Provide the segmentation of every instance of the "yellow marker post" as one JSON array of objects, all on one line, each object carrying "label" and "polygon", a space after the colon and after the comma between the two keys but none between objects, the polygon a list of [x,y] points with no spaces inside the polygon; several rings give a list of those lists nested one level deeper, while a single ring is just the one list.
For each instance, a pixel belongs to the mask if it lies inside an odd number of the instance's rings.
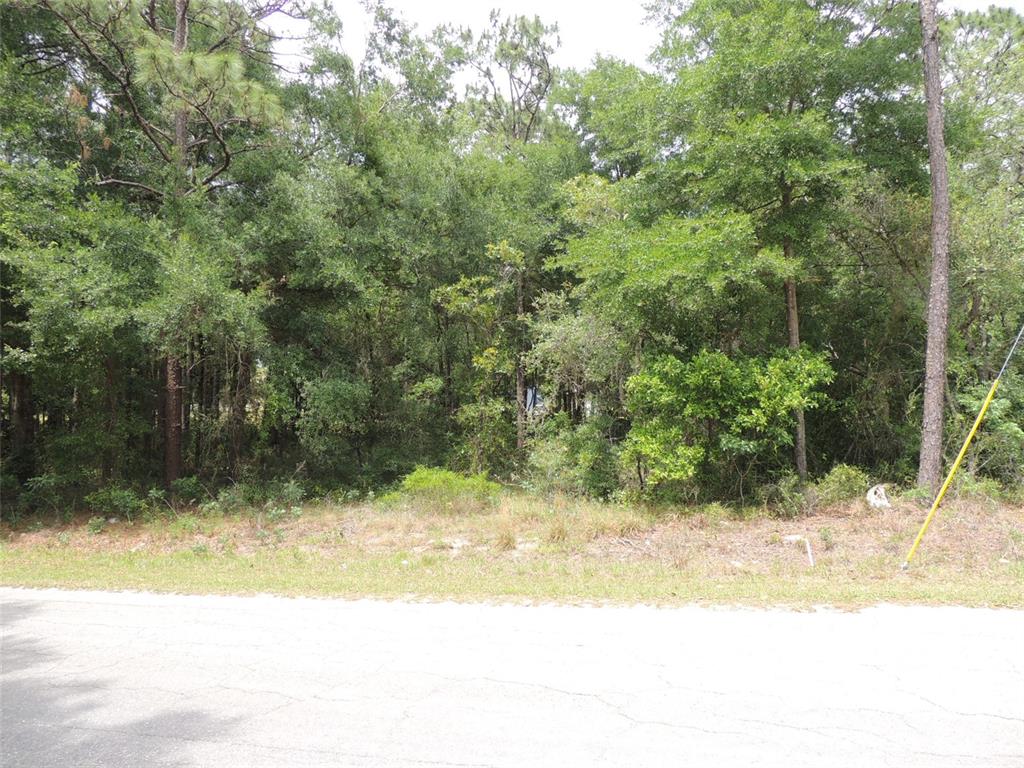
[{"label": "yellow marker post", "polygon": [[965,440],[961,449],[938,493],[924,522],[902,566],[903,571],[907,569],[921,542],[968,450],[970,445],[982,422],[994,398],[1002,376],[1006,370],[1015,351],[1024,334],[1023,324],[998,374],[994,380],[971,429]]}]

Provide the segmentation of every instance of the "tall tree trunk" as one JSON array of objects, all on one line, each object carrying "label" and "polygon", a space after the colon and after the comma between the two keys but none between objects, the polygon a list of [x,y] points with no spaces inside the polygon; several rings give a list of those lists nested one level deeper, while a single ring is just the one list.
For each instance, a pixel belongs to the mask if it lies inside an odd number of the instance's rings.
[{"label": "tall tree trunk", "polygon": [[525,276],[520,270],[516,288],[516,305],[519,342],[516,352],[515,374],[516,380],[516,447],[518,451],[524,451],[526,444],[527,420],[527,394],[524,355],[525,341],[523,337],[523,324],[525,319],[524,281]]},{"label": "tall tree trunk", "polygon": [[231,453],[230,457],[231,465],[230,470],[232,477],[236,476],[237,470],[241,463],[244,446],[245,431],[247,408],[251,382],[251,354],[243,353],[238,356],[238,365],[236,375],[236,384],[231,403]]},{"label": "tall tree trunk", "polygon": [[[800,349],[799,317],[797,299],[797,291],[795,278],[788,278],[784,284],[786,303],[786,312],[788,345],[791,350]],[[806,433],[804,413],[802,409],[796,409],[793,414],[796,424],[794,439],[794,462],[800,482],[807,482]],[[782,212],[783,216],[788,215],[792,206],[792,186],[783,178],[781,182]],[[787,234],[783,239],[783,252],[787,261],[793,260],[793,241]]]},{"label": "tall tree trunk", "polygon": [[[189,0],[175,0],[175,26],[173,44],[173,51],[176,56],[180,56],[186,49],[188,37],[188,19],[187,15]],[[187,129],[188,112],[186,108],[180,107],[175,114],[175,147],[179,166],[183,171],[186,165]]]},{"label": "tall tree trunk", "polygon": [[919,486],[935,491],[941,479],[944,396],[946,381],[946,363],[949,304],[949,215],[948,174],[944,142],[942,98],[936,0],[920,0],[920,11],[924,58],[925,92],[927,107],[927,131],[932,195],[931,240],[932,264],[928,305],[923,414],[919,468],[917,482]]},{"label": "tall tree trunk", "polygon": [[[165,482],[169,485],[181,476],[182,429],[181,398],[181,364],[176,355],[170,353],[165,360],[166,378],[165,421],[164,420]],[[183,191],[185,175],[187,171],[187,157],[188,133],[187,126],[188,114],[186,108],[179,108],[175,115],[175,152],[180,176],[178,181],[179,191]],[[188,33],[188,0],[175,0],[175,25],[173,45],[173,51],[176,56],[182,55],[187,45]]]},{"label": "tall tree trunk", "polygon": [[117,470],[117,461],[125,446],[115,442],[118,422],[117,375],[116,360],[108,355],[104,362],[106,392],[108,412],[106,429],[108,438],[111,442],[107,446],[104,452],[101,470],[101,475],[104,482],[109,482]]},{"label": "tall tree trunk", "polygon": [[[786,307],[788,338],[789,349],[796,350],[800,349],[799,323],[796,284],[795,279],[791,278],[785,281]],[[794,460],[797,472],[801,482],[805,482],[807,478],[806,433],[804,413],[802,409],[796,409],[794,413],[796,424],[794,439]],[[787,240],[783,250],[791,251],[791,245]]]},{"label": "tall tree trunk", "polygon": [[168,486],[181,476],[182,401],[181,394],[181,365],[175,357],[168,356],[165,361],[166,368],[165,391],[165,416],[164,420],[165,438],[165,460],[164,464],[165,476],[165,482]]},{"label": "tall tree trunk", "polygon": [[9,403],[11,423],[10,445],[5,448],[5,453],[12,458],[12,469],[19,481],[24,482],[35,474],[35,447],[34,442],[36,427],[36,415],[32,395],[31,380],[27,375],[17,372],[10,372],[4,375],[9,388]]},{"label": "tall tree trunk", "polygon": [[525,370],[521,357],[517,359],[516,368],[516,394],[517,408],[516,431],[516,444],[517,450],[523,450],[526,445],[527,407],[526,408],[527,392]]}]

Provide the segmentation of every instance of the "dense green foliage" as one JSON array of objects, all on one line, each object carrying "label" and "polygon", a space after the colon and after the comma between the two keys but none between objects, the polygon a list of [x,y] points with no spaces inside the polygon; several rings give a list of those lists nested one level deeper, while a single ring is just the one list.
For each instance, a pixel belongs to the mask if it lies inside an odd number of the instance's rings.
[{"label": "dense green foliage", "polygon": [[[102,514],[134,515],[151,489],[169,482],[171,497],[217,494],[217,488],[285,486],[319,492],[384,487],[407,475],[403,493],[432,493],[455,477],[424,466],[471,474],[482,495],[492,493],[485,476],[536,488],[605,498],[636,492],[666,499],[731,499],[792,485],[795,414],[806,414],[808,469],[819,478],[841,463],[863,468],[857,479],[911,480],[918,448],[928,270],[928,175],[916,6],[875,0],[664,0],[653,9],[664,33],[649,72],[609,57],[578,73],[551,67],[557,32],[538,20],[496,15],[480,34],[444,28],[422,35],[376,2],[365,60],[357,65],[340,52],[340,21],[318,8],[291,8],[309,19],[305,62],[298,72],[281,70],[270,55],[269,7],[238,0],[192,0],[187,46],[175,49],[173,1],[5,0],[0,7],[0,256],[2,260],[3,490],[5,509],[51,509],[81,501]],[[1009,10],[949,17],[944,27],[954,223],[947,452],[955,451],[1024,313],[1024,18]],[[969,472],[1010,484],[1024,482],[1024,375],[1010,372],[968,462]],[[799,347],[787,333],[786,284],[799,294]],[[831,475],[837,501],[854,481],[843,473]],[[166,462],[178,427],[181,473]]]}]

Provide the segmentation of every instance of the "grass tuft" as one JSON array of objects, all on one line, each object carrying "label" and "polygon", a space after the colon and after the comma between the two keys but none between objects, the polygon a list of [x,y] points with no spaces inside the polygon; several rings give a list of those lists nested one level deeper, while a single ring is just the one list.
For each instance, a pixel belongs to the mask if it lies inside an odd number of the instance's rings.
[{"label": "grass tuft", "polygon": [[500,552],[505,552],[515,550],[518,544],[518,540],[514,529],[511,523],[506,520],[501,523],[495,541],[495,548]]}]

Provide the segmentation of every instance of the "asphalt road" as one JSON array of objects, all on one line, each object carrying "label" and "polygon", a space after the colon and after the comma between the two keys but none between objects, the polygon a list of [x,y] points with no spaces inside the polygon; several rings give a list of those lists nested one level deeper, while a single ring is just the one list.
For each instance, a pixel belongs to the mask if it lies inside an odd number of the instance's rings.
[{"label": "asphalt road", "polygon": [[587,766],[814,766],[985,766],[1024,766],[1024,611],[884,606],[856,612],[687,608],[470,605],[250,597],[212,597],[0,589],[3,624],[0,761],[5,768],[198,766],[257,768],[287,766]]}]

